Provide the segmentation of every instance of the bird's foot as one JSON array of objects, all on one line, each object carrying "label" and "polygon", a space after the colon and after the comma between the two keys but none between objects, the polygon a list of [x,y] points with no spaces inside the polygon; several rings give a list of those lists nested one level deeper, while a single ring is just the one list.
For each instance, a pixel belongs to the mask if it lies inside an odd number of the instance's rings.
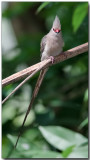
[{"label": "bird's foot", "polygon": [[48,57],[51,59],[52,65],[54,63],[54,59],[56,59],[52,56]]}]

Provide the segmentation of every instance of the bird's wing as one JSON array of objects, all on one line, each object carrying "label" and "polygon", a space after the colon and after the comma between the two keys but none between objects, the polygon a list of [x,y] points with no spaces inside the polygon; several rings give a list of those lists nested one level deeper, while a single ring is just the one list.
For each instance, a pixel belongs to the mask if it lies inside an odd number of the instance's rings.
[{"label": "bird's wing", "polygon": [[45,48],[47,36],[45,35],[42,39],[40,45],[40,50],[41,54],[42,54]]}]

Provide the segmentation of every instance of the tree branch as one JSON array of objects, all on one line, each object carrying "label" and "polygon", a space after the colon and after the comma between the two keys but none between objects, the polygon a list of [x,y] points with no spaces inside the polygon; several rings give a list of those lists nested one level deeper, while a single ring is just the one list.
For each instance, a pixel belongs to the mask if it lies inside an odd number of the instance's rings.
[{"label": "tree branch", "polygon": [[[50,61],[49,61],[46,66],[46,62],[49,60],[44,60],[44,61],[38,63],[19,72],[16,73],[2,80],[2,87],[3,87],[14,82],[18,81],[18,80],[23,78],[31,74],[36,70],[39,68],[40,68],[42,69],[52,65]],[[54,64],[61,62],[65,60],[73,57],[88,51],[88,43],[89,42],[85,43],[76,47],[66,51],[62,53],[58,56],[55,57]],[[44,65],[45,63],[45,67]]]},{"label": "tree branch", "polygon": [[13,94],[25,83],[33,76],[39,71],[40,71],[43,66],[45,67],[45,65],[49,63],[50,61],[51,63],[51,59],[47,59],[49,60],[45,62],[47,63],[45,63],[40,67],[37,69],[31,74],[26,78],[13,90],[2,102],[3,105],[9,98],[12,94]]}]

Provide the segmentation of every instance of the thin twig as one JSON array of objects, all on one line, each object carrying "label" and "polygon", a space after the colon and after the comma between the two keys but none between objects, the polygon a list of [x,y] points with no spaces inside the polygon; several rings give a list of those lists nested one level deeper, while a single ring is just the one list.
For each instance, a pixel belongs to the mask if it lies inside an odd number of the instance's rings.
[{"label": "thin twig", "polygon": [[[23,78],[29,75],[39,68],[40,67],[46,62],[48,61],[46,60],[43,61],[32,66],[25,69],[10,76],[2,80],[2,85],[3,87],[16,81],[18,81],[18,80]],[[88,51],[88,43],[89,42],[85,43],[69,50],[64,52],[58,56],[55,57],[54,64],[58,63],[65,60],[73,57],[80,54]],[[45,66],[47,67],[51,65],[53,64],[50,63]]]},{"label": "thin twig", "polygon": [[42,66],[37,69],[30,75],[26,78],[25,77],[25,81],[24,79],[12,92],[2,101],[2,105],[3,104],[9,99],[12,94],[13,94],[25,83],[34,75],[39,71],[41,70],[44,65],[45,68],[45,65],[51,62],[51,59],[49,59],[45,62],[47,63],[42,64]]}]

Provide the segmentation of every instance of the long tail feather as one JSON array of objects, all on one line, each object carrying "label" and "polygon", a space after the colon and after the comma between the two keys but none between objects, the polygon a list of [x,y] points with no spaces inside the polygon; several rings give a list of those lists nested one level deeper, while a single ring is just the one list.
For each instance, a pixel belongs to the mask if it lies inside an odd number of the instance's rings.
[{"label": "long tail feather", "polygon": [[24,120],[22,124],[21,129],[18,136],[15,146],[15,148],[16,148],[18,141],[21,135],[22,131],[23,128],[27,117],[30,111],[35,98],[36,98],[37,95],[39,90],[44,77],[46,72],[47,72],[48,68],[41,70],[40,74],[36,83],[34,91],[32,96],[31,101],[28,108],[26,113],[25,116]]}]

